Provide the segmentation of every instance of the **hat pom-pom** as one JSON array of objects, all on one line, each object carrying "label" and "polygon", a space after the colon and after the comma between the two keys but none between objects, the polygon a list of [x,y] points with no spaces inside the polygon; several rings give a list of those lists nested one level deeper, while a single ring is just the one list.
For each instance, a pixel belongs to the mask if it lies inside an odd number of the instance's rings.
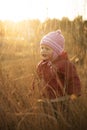
[{"label": "hat pom-pom", "polygon": [[59,34],[61,34],[61,30],[59,28],[56,32]]}]

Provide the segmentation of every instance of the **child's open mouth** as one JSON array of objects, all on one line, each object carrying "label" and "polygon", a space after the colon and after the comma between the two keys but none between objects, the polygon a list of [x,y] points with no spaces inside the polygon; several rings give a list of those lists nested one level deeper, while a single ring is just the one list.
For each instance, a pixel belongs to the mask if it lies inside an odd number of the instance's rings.
[{"label": "child's open mouth", "polygon": [[43,58],[44,57],[48,56],[46,54],[42,54]]}]

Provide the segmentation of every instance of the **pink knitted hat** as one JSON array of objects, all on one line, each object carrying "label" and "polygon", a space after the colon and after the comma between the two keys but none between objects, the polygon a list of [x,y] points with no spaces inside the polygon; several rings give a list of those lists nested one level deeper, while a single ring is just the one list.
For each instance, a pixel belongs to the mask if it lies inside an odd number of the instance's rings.
[{"label": "pink knitted hat", "polygon": [[54,55],[59,55],[64,51],[64,47],[65,41],[64,37],[61,33],[61,30],[56,30],[58,31],[51,32],[44,36],[41,40],[40,45],[48,45],[50,47],[55,51],[53,52],[57,54]]}]

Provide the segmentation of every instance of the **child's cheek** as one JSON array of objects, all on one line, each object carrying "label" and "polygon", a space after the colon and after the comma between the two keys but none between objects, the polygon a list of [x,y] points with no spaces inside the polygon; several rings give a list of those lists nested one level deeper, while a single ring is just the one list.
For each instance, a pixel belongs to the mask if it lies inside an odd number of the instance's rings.
[{"label": "child's cheek", "polygon": [[53,51],[52,57],[54,58],[52,59],[56,59],[58,55],[57,56],[56,52]]}]

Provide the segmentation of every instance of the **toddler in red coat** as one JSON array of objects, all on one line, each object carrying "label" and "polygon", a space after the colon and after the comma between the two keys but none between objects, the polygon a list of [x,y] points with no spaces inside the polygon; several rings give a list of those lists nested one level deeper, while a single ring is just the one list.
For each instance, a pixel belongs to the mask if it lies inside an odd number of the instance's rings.
[{"label": "toddler in red coat", "polygon": [[38,75],[39,78],[42,83],[41,87],[39,84],[39,89],[41,93],[44,98],[53,99],[55,99],[64,96],[68,95],[70,98],[71,99],[77,99],[75,98],[81,95],[81,83],[78,75],[76,69],[75,65],[70,61],[68,57],[67,52],[64,51],[65,41],[64,37],[61,32],[60,30],[56,30],[58,31],[54,31],[47,34],[41,39],[40,44],[40,52],[42,59],[39,63],[37,67],[37,71]]}]

